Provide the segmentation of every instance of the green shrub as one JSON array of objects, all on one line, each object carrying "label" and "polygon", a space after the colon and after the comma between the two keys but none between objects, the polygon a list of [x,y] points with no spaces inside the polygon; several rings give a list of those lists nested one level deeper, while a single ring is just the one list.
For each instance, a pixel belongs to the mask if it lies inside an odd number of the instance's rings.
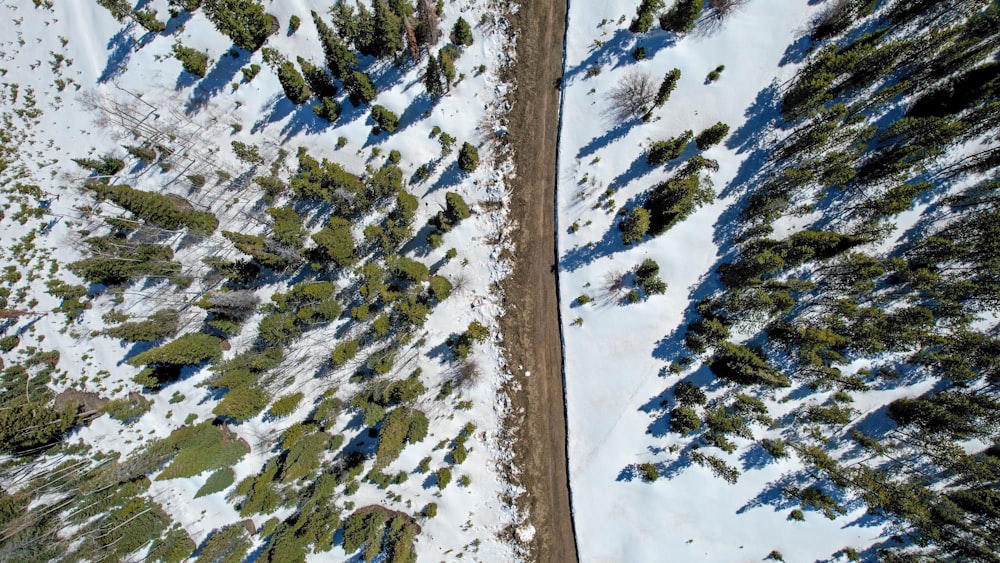
[{"label": "green shrub", "polygon": [[357,340],[349,340],[340,342],[337,344],[331,354],[331,362],[336,366],[342,366],[352,359],[356,357],[359,348],[359,344]]},{"label": "green shrub", "polygon": [[203,78],[206,75],[208,58],[206,54],[195,49],[186,47],[179,43],[174,43],[172,50],[175,58],[181,62],[184,71]]},{"label": "green shrub", "polygon": [[660,16],[659,21],[661,28],[666,31],[670,31],[678,33],[685,33],[691,31],[694,27],[696,21],[703,7],[703,0],[676,0],[670,10]]},{"label": "green shrub", "polygon": [[164,22],[160,21],[156,18],[157,11],[147,8],[145,9],[133,11],[133,16],[136,22],[142,27],[148,31],[154,33],[159,33],[163,31],[166,26]]},{"label": "green shrub", "polygon": [[477,168],[479,161],[478,149],[474,146],[467,142],[465,142],[461,147],[458,158],[458,165],[461,170],[465,172],[472,172]]},{"label": "green shrub", "polygon": [[426,505],[422,511],[422,515],[427,518],[433,518],[437,515],[438,507],[436,503],[431,502]]},{"label": "green shrub", "polygon": [[309,98],[311,93],[302,75],[291,61],[285,61],[278,66],[277,72],[280,83],[286,96],[296,105],[300,105],[306,102]]},{"label": "green shrub", "polygon": [[248,82],[252,81],[261,70],[261,66],[255,63],[241,69],[244,81]]},{"label": "green shrub", "polygon": [[301,392],[285,395],[279,398],[273,403],[268,412],[272,416],[278,418],[284,417],[294,412],[304,396]]},{"label": "green shrub", "polygon": [[642,207],[637,207],[632,209],[623,221],[618,225],[621,232],[622,240],[625,245],[641,242],[643,238],[649,230],[650,223],[648,211]]},{"label": "green shrub", "polygon": [[669,161],[680,157],[686,147],[693,137],[692,131],[688,130],[682,134],[664,141],[654,141],[647,152],[647,163],[651,165],[661,165]]},{"label": "green shrub", "polygon": [[234,483],[235,479],[235,473],[231,468],[227,467],[219,470],[211,474],[202,487],[195,493],[195,498],[197,498],[223,491]]},{"label": "green shrub", "polygon": [[161,364],[179,366],[196,365],[206,362],[213,362],[218,360],[222,354],[221,342],[219,338],[201,333],[189,333],[171,342],[146,351],[127,360],[127,364],[135,366]]},{"label": "green shrub", "polygon": [[706,82],[709,83],[713,82],[719,79],[721,75],[725,68],[725,65],[720,65],[713,70],[709,72],[706,78]]},{"label": "green shrub", "polygon": [[130,397],[111,400],[104,404],[101,408],[101,412],[106,413],[112,418],[124,423],[128,423],[133,421],[150,410],[151,406],[151,402],[138,395],[130,395]]},{"label": "green shrub", "polygon": [[[341,113],[341,106],[335,99],[328,97],[324,97],[320,99],[320,103],[312,106],[313,112],[320,118],[331,123],[337,120]],[[338,141],[338,148],[343,146]],[[345,140],[346,145],[346,138],[340,137]]]},{"label": "green shrub", "polygon": [[255,0],[203,0],[204,13],[220,32],[232,39],[237,47],[250,51],[255,51],[261,47],[268,37],[275,29],[275,22],[273,16],[265,13],[262,5]]},{"label": "green shrub", "polygon": [[352,71],[346,78],[344,82],[349,95],[349,99],[354,106],[371,103],[370,102],[376,98],[377,92],[369,76],[363,72],[357,71]]},{"label": "green shrub", "polygon": [[11,351],[18,345],[20,341],[20,337],[16,335],[8,335],[0,338],[0,351],[6,353]]},{"label": "green shrub", "polygon": [[179,327],[179,317],[176,311],[172,309],[162,309],[151,314],[147,320],[127,322],[104,330],[103,333],[113,338],[117,338],[130,342],[153,342],[165,339],[176,334]]},{"label": "green shrub", "polygon": [[450,482],[452,477],[451,469],[447,467],[441,467],[436,473],[436,485],[440,491],[441,490],[445,489]]},{"label": "green shrub", "polygon": [[729,126],[721,122],[717,122],[716,124],[699,133],[695,139],[696,144],[699,150],[704,150],[720,142],[729,133]]},{"label": "green shrub", "polygon": [[473,38],[470,25],[464,18],[460,17],[459,18],[454,25],[451,34],[451,39],[454,44],[458,45],[471,46],[473,43]]},{"label": "green shrub", "polygon": [[288,25],[289,29],[289,33],[291,34],[298,30],[301,24],[301,18],[297,15],[290,16]]},{"label": "green shrub", "polygon": [[240,387],[242,388],[231,389],[222,399],[212,412],[218,416],[230,418],[237,422],[243,422],[261,413],[270,401],[270,395],[266,392],[255,387]]},{"label": "green shrub", "polygon": [[655,465],[651,463],[641,463],[638,467],[642,480],[648,482],[655,482],[659,477],[659,472]]},{"label": "green shrub", "polygon": [[399,123],[399,119],[397,115],[383,106],[377,104],[373,106],[372,105],[371,116],[380,130],[390,133],[394,132],[397,128]]},{"label": "green shrub", "polygon": [[671,431],[684,435],[697,430],[702,426],[702,421],[693,408],[689,406],[680,406],[670,411],[670,423]]},{"label": "green shrub", "polygon": [[429,283],[429,292],[434,299],[438,301],[443,301],[449,296],[452,290],[452,284],[444,276],[431,276]]},{"label": "green shrub", "polygon": [[664,8],[664,0],[642,0],[637,10],[637,14],[630,24],[629,30],[634,33],[643,33],[648,32],[652,25],[656,13]]}]

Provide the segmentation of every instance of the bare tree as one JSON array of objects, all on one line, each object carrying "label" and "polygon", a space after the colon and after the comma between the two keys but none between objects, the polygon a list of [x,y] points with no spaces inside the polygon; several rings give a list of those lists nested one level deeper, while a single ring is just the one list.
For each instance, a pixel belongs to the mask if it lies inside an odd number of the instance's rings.
[{"label": "bare tree", "polygon": [[626,121],[643,114],[652,106],[657,92],[657,87],[650,75],[644,72],[634,71],[624,76],[619,82],[607,95],[609,106],[606,110],[606,114],[609,119],[616,121]]},{"label": "bare tree", "polygon": [[820,40],[835,36],[844,31],[853,23],[855,15],[855,2],[852,0],[831,0],[819,13],[814,20],[814,27],[810,36],[815,40]]},{"label": "bare tree", "polygon": [[716,17],[721,20],[731,15],[734,11],[748,3],[749,0],[707,0],[714,12]]},{"label": "bare tree", "polygon": [[255,311],[260,299],[254,292],[245,290],[237,290],[239,291],[218,292],[210,294],[207,298],[210,311],[230,318],[242,320],[251,316]]}]

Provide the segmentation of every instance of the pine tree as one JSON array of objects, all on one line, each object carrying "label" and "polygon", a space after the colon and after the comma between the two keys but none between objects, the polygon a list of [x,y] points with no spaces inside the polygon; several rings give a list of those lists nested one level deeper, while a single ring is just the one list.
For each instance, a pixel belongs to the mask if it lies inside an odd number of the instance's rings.
[{"label": "pine tree", "polygon": [[370,103],[377,96],[377,92],[368,75],[360,71],[353,71],[345,81],[345,86],[349,94],[349,99],[354,106]]},{"label": "pine tree", "polygon": [[324,53],[326,64],[333,77],[343,82],[358,64],[357,57],[337,33],[326,24],[314,10],[311,14],[319,36]]},{"label": "pine tree", "polygon": [[373,7],[374,13],[372,54],[379,58],[391,57],[403,49],[403,25],[400,17],[391,10],[385,0],[375,0]]},{"label": "pine tree", "polygon": [[269,35],[274,31],[275,23],[274,17],[265,12],[263,7],[257,0],[204,0],[203,7],[206,15],[219,31],[231,38],[236,46],[249,51],[255,51],[261,47]]},{"label": "pine tree", "polygon": [[310,91],[303,78],[296,68],[294,64],[289,61],[284,61],[278,68],[277,72],[279,80],[286,95],[294,104],[299,105],[305,103],[310,98]]},{"label": "pine tree", "polygon": [[437,57],[429,56],[427,66],[424,76],[424,85],[429,95],[436,98],[442,96],[444,92],[444,87]]},{"label": "pine tree", "polygon": [[472,172],[477,168],[479,159],[478,150],[475,146],[467,142],[464,142],[460,150],[458,158],[458,165],[461,170],[465,172]]},{"label": "pine tree", "polygon": [[324,69],[315,65],[299,56],[297,60],[303,76],[313,94],[321,98],[329,98],[337,95],[338,89]]},{"label": "pine tree", "polygon": [[643,207],[635,207],[628,215],[625,220],[621,222],[619,226],[621,233],[623,243],[629,245],[634,242],[641,242],[642,238],[646,235],[649,229],[649,213]]},{"label": "pine tree", "polygon": [[451,37],[452,42],[457,45],[470,46],[473,44],[473,38],[470,25],[464,18],[459,17],[452,30]]}]

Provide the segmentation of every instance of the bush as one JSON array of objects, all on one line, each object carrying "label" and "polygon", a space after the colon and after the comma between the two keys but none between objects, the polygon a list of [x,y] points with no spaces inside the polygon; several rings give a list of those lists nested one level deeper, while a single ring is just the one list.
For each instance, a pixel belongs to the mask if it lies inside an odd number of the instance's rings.
[{"label": "bush", "polygon": [[276,400],[272,405],[268,412],[272,417],[280,418],[291,414],[297,407],[303,398],[304,397],[303,393],[299,392],[297,393],[285,395]]},{"label": "bush", "polygon": [[642,480],[648,482],[655,482],[659,477],[658,470],[654,464],[650,463],[641,463],[638,467]]},{"label": "bush", "polygon": [[289,29],[289,34],[291,34],[298,30],[301,24],[301,18],[297,15],[290,16],[288,25]]},{"label": "bush", "polygon": [[331,123],[337,120],[341,113],[341,106],[334,98],[325,97],[320,99],[320,103],[312,106],[313,112],[320,118]]},{"label": "bush", "polygon": [[203,7],[206,15],[219,31],[231,38],[236,46],[249,51],[255,51],[261,47],[268,36],[274,31],[275,23],[273,16],[265,13],[262,5],[257,0],[203,0]]},{"label": "bush", "polygon": [[101,408],[101,412],[108,414],[110,417],[124,423],[128,423],[133,421],[150,410],[152,404],[148,400],[137,394],[131,394],[130,397],[111,400],[104,404]]},{"label": "bush", "polygon": [[299,105],[305,103],[309,98],[311,93],[302,75],[291,61],[285,61],[278,67],[277,72],[279,80],[285,94],[294,104]]},{"label": "bush", "polygon": [[230,389],[212,412],[216,415],[233,419],[237,423],[250,419],[264,410],[270,400],[270,395],[264,391],[255,387]]},{"label": "bush", "polygon": [[202,333],[189,333],[171,342],[146,351],[127,360],[128,364],[133,366],[150,365],[164,365],[185,366],[217,361],[222,355],[221,339]]},{"label": "bush", "polygon": [[148,31],[154,33],[162,32],[166,27],[165,23],[160,21],[156,17],[157,11],[146,8],[148,9],[138,10],[133,12],[133,16],[136,22],[142,27]]},{"label": "bush", "polygon": [[637,14],[630,24],[629,30],[634,33],[643,33],[648,32],[652,25],[656,12],[663,9],[664,5],[664,0],[642,0],[637,10]]},{"label": "bush", "polygon": [[458,158],[458,166],[462,171],[471,173],[477,168],[479,160],[478,149],[474,146],[467,142],[465,142],[461,147]]},{"label": "bush", "polygon": [[470,46],[473,44],[473,38],[470,25],[464,18],[459,17],[452,29],[451,38],[452,42],[457,45]]},{"label": "bush", "polygon": [[725,123],[717,122],[716,124],[699,133],[695,139],[696,144],[699,150],[704,150],[720,142],[729,133],[729,127]]},{"label": "bush", "polygon": [[702,421],[693,408],[689,406],[680,406],[671,410],[670,415],[670,425],[671,431],[684,435],[697,430],[701,427]]},{"label": "bush", "polygon": [[431,276],[429,283],[429,292],[434,299],[438,301],[442,301],[448,297],[452,290],[452,284],[444,276]]},{"label": "bush", "polygon": [[261,70],[261,66],[255,63],[253,63],[247,67],[243,67],[241,70],[242,75],[245,82],[249,82],[253,80],[260,71]]},{"label": "bush", "polygon": [[678,33],[685,33],[691,31],[694,27],[696,21],[703,7],[703,0],[677,0],[668,12],[660,16],[659,22],[662,29],[666,31],[670,31]]},{"label": "bush", "polygon": [[363,104],[367,104],[374,100],[377,94],[376,90],[369,76],[363,72],[357,71],[352,71],[344,80],[345,87],[349,94],[349,98],[353,106],[358,106]]},{"label": "bush", "polygon": [[661,294],[665,292],[666,288],[666,284],[658,277],[659,268],[658,264],[652,259],[646,259],[636,268],[635,273],[639,287],[648,295]]},{"label": "bush", "polygon": [[422,515],[427,518],[432,518],[436,516],[438,511],[438,505],[432,502],[427,504],[422,511]]},{"label": "bush", "polygon": [[715,70],[710,71],[706,78],[706,82],[709,83],[713,82],[719,79],[721,75],[721,72],[725,69],[725,65],[720,65],[714,69]]},{"label": "bush", "polygon": [[215,472],[207,479],[205,483],[196,493],[194,499],[223,491],[234,483],[235,477],[234,471],[230,468],[226,467]]},{"label": "bush", "polygon": [[5,353],[9,352],[15,348],[19,344],[20,340],[19,336],[15,335],[8,335],[0,338],[0,351]]},{"label": "bush", "polygon": [[669,161],[680,157],[688,143],[690,142],[693,136],[692,131],[688,130],[680,135],[663,141],[654,141],[647,152],[647,163],[651,165],[661,165]]},{"label": "bush", "polygon": [[207,70],[207,64],[208,58],[206,54],[191,48],[185,47],[179,43],[175,43],[172,50],[175,58],[181,62],[184,70],[199,77],[205,77]]},{"label": "bush", "polygon": [[399,122],[398,116],[383,106],[379,105],[373,105],[371,112],[371,117],[376,123],[379,129],[391,133],[397,129]]},{"label": "bush", "polygon": [[792,384],[790,378],[769,365],[766,360],[749,348],[745,346],[725,342],[712,359],[710,365],[712,372],[718,377],[744,385],[751,385],[758,384],[773,387],[787,387]]},{"label": "bush", "polygon": [[699,387],[689,382],[681,382],[677,384],[674,389],[674,397],[677,402],[686,405],[704,405],[707,401],[707,396]]},{"label": "bush", "polygon": [[451,470],[447,466],[439,469],[436,473],[436,484],[439,490],[443,490],[450,483],[452,476]]},{"label": "bush", "polygon": [[668,100],[673,91],[677,85],[681,76],[681,72],[679,68],[674,68],[666,74],[660,86],[655,99],[655,105],[658,107],[664,105]]},{"label": "bush", "polygon": [[641,207],[637,207],[632,209],[624,220],[618,225],[621,232],[622,240],[625,245],[641,242],[643,238],[647,233],[649,229],[649,214],[647,210]]},{"label": "bush", "polygon": [[179,317],[176,311],[172,309],[164,309],[151,314],[148,320],[128,322],[104,330],[103,333],[113,338],[117,338],[130,342],[153,342],[162,340],[175,334],[179,327]]},{"label": "bush", "polygon": [[342,366],[352,359],[356,357],[359,348],[359,344],[357,340],[348,340],[337,344],[331,354],[331,362],[336,366]]}]

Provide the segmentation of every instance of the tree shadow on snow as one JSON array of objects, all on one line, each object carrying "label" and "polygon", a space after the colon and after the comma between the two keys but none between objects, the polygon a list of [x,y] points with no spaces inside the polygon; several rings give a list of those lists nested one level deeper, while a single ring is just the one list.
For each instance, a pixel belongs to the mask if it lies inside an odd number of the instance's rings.
[{"label": "tree shadow on snow", "polygon": [[133,51],[133,48],[137,46],[137,43],[131,32],[135,24],[132,22],[122,28],[109,39],[107,47],[110,52],[104,69],[98,79],[98,83],[105,83],[118,77],[125,69]]},{"label": "tree shadow on snow", "polygon": [[562,85],[566,85],[591,68],[611,64],[613,69],[628,65],[638,63],[631,54],[635,47],[644,47],[646,54],[646,59],[652,59],[659,51],[673,46],[676,42],[676,35],[655,30],[641,36],[641,38],[627,29],[618,29],[611,38],[600,43],[595,42],[588,57],[572,68],[565,71],[563,75]]},{"label": "tree shadow on snow", "polygon": [[233,79],[249,61],[251,53],[245,50],[238,48],[234,45],[219,58],[208,73],[196,86],[185,106],[185,113],[191,115],[199,111],[208,104],[211,99],[233,83]]}]

